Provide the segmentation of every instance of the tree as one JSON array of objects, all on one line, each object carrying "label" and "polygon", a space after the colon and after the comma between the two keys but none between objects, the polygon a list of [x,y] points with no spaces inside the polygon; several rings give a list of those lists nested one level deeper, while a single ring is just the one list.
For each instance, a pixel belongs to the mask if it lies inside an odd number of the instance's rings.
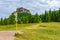
[{"label": "tree", "polygon": [[9,16],[8,20],[9,18],[9,24],[15,24],[15,15],[13,13]]},{"label": "tree", "polygon": [[1,24],[1,18],[0,20],[0,26]]},{"label": "tree", "polygon": [[57,13],[56,17],[58,18],[56,18],[58,23],[59,21],[60,23],[60,7],[58,11],[57,12]]},{"label": "tree", "polygon": [[3,19],[2,17],[0,22],[2,26],[4,23],[3,24]]},{"label": "tree", "polygon": [[4,21],[4,25],[7,25],[7,19],[5,17],[3,23]]},{"label": "tree", "polygon": [[40,17],[39,16],[37,12],[36,14],[35,14],[33,19],[35,20],[33,20],[35,24],[36,23],[37,23],[41,21]]},{"label": "tree", "polygon": [[8,25],[9,23],[9,19],[8,18],[4,18],[4,22],[3,20],[4,24],[4,25]]}]

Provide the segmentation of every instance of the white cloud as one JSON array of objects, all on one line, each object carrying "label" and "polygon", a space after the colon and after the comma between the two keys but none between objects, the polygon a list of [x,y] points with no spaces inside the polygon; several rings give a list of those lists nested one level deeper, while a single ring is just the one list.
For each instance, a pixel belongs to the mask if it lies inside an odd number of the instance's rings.
[{"label": "white cloud", "polygon": [[9,1],[22,1],[20,0],[6,0]]},{"label": "white cloud", "polygon": [[[4,14],[5,13],[5,14],[8,14],[12,12],[18,7],[23,7],[26,8],[32,11],[31,12],[33,11],[33,12],[39,12],[39,13],[42,13],[44,10],[49,10],[51,8],[51,9],[56,9],[60,7],[60,1],[57,0],[0,0],[0,11],[2,11],[0,13],[2,12]],[[4,13],[3,10],[4,10]],[[7,12],[7,11],[9,11]],[[10,12],[8,13],[8,12]]]},{"label": "white cloud", "polygon": [[17,0],[11,1],[13,0],[7,0],[5,1],[1,0],[0,3],[0,14],[1,16],[0,17],[6,17],[12,13],[17,7],[18,0],[17,2]]},{"label": "white cloud", "polygon": [[[56,0],[41,0],[43,1],[38,0],[33,2],[36,2],[33,4],[33,3],[30,3],[34,5],[31,5],[34,6],[35,4],[36,8],[37,6],[40,7],[45,7],[49,8],[56,7],[60,7],[60,1]],[[39,3],[42,2],[44,4]],[[45,5],[45,3],[46,3],[46,4]]]},{"label": "white cloud", "polygon": [[[56,0],[31,0],[33,1],[26,3],[28,2],[24,1],[24,7],[27,6],[32,10],[34,10],[37,11],[38,10],[39,11],[37,12],[41,12],[41,9],[43,13],[44,10],[49,10],[51,7],[52,10],[56,9],[57,10],[60,6],[60,1]],[[38,9],[37,10],[36,9],[37,7]],[[25,6],[25,4],[26,4],[26,5]]]}]

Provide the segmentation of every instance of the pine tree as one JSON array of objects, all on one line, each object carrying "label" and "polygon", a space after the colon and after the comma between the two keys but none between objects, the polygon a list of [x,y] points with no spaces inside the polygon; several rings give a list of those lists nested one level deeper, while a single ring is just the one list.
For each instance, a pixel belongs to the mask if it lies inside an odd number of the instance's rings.
[{"label": "pine tree", "polygon": [[1,19],[1,22],[0,22],[2,26],[4,24],[3,19],[2,17]]},{"label": "pine tree", "polygon": [[4,22],[3,20],[4,24],[4,25],[8,25],[9,23],[9,19],[8,18],[4,18]]},{"label": "pine tree", "polygon": [[0,20],[0,26],[1,24],[1,18]]},{"label": "pine tree", "polygon": [[48,16],[48,22],[52,21],[51,20],[51,12],[52,12],[50,8]]},{"label": "pine tree", "polygon": [[12,16],[11,14],[8,19],[9,19],[9,24],[15,24],[15,16],[12,12]]},{"label": "pine tree", "polygon": [[34,16],[34,22],[37,23],[41,21],[39,16],[37,12]]}]

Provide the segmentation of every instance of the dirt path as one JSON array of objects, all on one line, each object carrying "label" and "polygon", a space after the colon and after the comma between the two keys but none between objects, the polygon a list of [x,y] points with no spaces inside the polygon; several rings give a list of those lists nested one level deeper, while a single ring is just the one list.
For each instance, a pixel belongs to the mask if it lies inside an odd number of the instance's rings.
[{"label": "dirt path", "polygon": [[15,31],[0,31],[0,40],[14,40],[14,37]]},{"label": "dirt path", "polygon": [[[16,38],[14,36],[16,31],[0,31],[0,40],[14,40]],[[17,31],[21,34],[23,34],[23,31],[21,30]]]}]

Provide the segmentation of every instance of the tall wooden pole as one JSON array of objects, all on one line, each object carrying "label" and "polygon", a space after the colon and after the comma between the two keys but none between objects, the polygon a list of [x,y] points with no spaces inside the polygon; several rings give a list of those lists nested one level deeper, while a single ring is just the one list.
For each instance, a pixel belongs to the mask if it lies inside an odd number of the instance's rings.
[{"label": "tall wooden pole", "polygon": [[16,26],[16,33],[18,33],[18,24],[17,21],[18,23],[17,16],[17,11],[15,14]]}]

